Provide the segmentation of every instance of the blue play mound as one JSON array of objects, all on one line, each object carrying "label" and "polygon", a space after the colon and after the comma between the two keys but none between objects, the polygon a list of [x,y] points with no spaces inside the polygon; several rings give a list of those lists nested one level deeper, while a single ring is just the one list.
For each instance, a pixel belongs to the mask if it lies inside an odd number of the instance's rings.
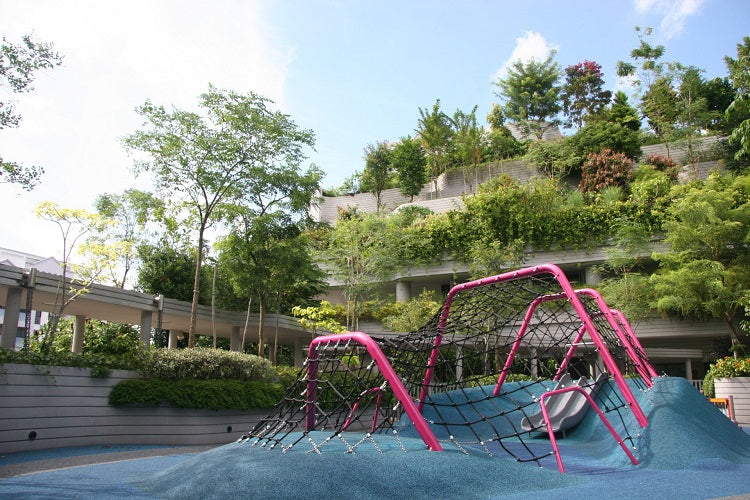
[{"label": "blue play mound", "polygon": [[[593,412],[589,412],[575,428],[558,441],[569,474],[558,473],[553,458],[542,467],[517,462],[500,453],[489,454],[469,447],[465,453],[448,445],[443,453],[427,451],[419,438],[402,435],[398,440],[388,436],[378,436],[374,443],[364,440],[353,453],[347,453],[347,442],[333,440],[315,453],[310,446],[298,446],[284,453],[244,443],[232,443],[195,456],[139,482],[138,487],[152,496],[174,498],[355,498],[521,498],[542,489],[545,498],[561,498],[584,494],[595,496],[606,490],[608,498],[628,498],[647,481],[658,481],[652,488],[654,498],[701,498],[750,492],[750,480],[738,482],[737,477],[750,477],[750,436],[730,421],[683,378],[658,378],[650,390],[635,393],[650,423],[635,440],[640,465],[633,466]],[[362,437],[347,433],[346,440],[350,445]],[[713,478],[723,475],[734,480],[717,484]],[[612,389],[604,385],[599,396]],[[539,445],[545,444],[540,434]]]}]

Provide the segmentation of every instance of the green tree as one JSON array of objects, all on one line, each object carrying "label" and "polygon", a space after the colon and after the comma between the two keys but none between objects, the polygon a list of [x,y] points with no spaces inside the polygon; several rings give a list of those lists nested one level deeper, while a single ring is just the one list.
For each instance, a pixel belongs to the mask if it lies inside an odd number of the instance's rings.
[{"label": "green tree", "polygon": [[638,158],[641,153],[641,146],[639,133],[616,122],[601,120],[595,120],[584,125],[575,135],[570,138],[570,148],[574,151],[577,158],[582,159],[589,153],[600,153],[603,149],[608,149],[622,153],[631,158]]},{"label": "green tree", "polygon": [[675,128],[679,112],[677,100],[677,94],[672,85],[672,78],[661,76],[651,85],[642,98],[642,111],[649,125],[661,142],[665,144],[667,151],[667,156],[669,156],[669,143]]},{"label": "green tree", "polygon": [[[91,236],[103,231],[104,226],[111,225],[111,221],[95,213],[82,209],[64,208],[53,202],[46,201],[40,203],[35,209],[35,213],[38,218],[54,223],[58,227],[61,237],[61,269],[60,284],[56,295],[48,330],[49,334],[44,343],[46,349],[53,344],[59,322],[68,306],[80,296],[88,292],[88,288],[110,269],[114,262],[118,260],[123,251],[123,243],[103,244]],[[73,262],[76,254],[81,255],[82,263]]]},{"label": "green tree", "polygon": [[396,172],[401,193],[405,196],[409,196],[411,201],[413,201],[414,196],[419,194],[427,180],[427,161],[424,150],[418,141],[408,136],[401,139],[394,147],[392,153],[392,164]]},{"label": "green tree", "polygon": [[732,102],[735,94],[730,81],[727,77],[717,77],[705,82],[702,91],[702,95],[706,100],[706,107],[708,122],[704,124],[705,128],[725,134],[730,133],[732,128],[731,123],[726,120],[725,112]]},{"label": "green tree", "polygon": [[320,258],[326,270],[334,281],[342,284],[343,292],[347,307],[347,330],[357,330],[360,304],[375,290],[379,283],[391,277],[398,264],[398,246],[400,230],[396,228],[384,217],[373,214],[355,214],[349,217],[339,219],[335,227],[331,228],[325,236],[324,247],[321,252]]},{"label": "green tree", "polygon": [[188,343],[191,348],[195,343],[197,312],[206,230],[221,219],[222,207],[227,204],[241,202],[261,214],[278,205],[296,212],[305,210],[319,184],[320,171],[313,167],[302,173],[300,165],[304,158],[304,148],[313,146],[314,141],[312,132],[300,129],[288,116],[268,109],[271,101],[252,92],[245,95],[230,91],[219,90],[210,85],[208,92],[201,95],[199,104],[204,114],[174,109],[170,112],[148,101],[136,110],[145,120],[143,129],[126,137],[123,142],[128,150],[143,152],[148,159],[136,161],[136,172],[153,172],[158,193],[169,203],[185,209],[183,224],[196,228],[197,235],[195,247],[196,262]]},{"label": "green tree", "polygon": [[663,57],[666,48],[662,45],[652,45],[648,40],[654,31],[649,26],[644,29],[636,25],[635,30],[639,43],[638,47],[631,50],[630,55],[633,62],[617,61],[617,75],[624,78],[632,78],[638,92],[642,95],[655,83],[657,79],[663,75],[665,68],[665,63],[659,60]]},{"label": "green tree", "polygon": [[390,145],[386,142],[380,142],[375,145],[368,145],[364,151],[365,167],[361,179],[361,189],[372,192],[376,199],[376,207],[379,212],[382,208],[382,192],[390,186],[393,174],[392,161],[392,153]]},{"label": "green tree", "polygon": [[[245,209],[238,208],[232,219],[232,231],[220,240],[217,246],[220,251],[220,259],[235,293],[248,304],[248,315],[254,298],[256,310],[259,314],[258,355],[264,356],[266,340],[264,334],[266,314],[271,304],[275,304],[277,313],[281,312],[282,299],[308,299],[324,289],[322,274],[310,257],[298,226],[287,213],[280,211],[264,214],[259,216]],[[243,331],[243,348],[247,333]],[[298,295],[301,290],[306,296],[302,297]]]},{"label": "green tree", "polygon": [[565,68],[566,79],[561,92],[563,111],[569,120],[568,124],[580,128],[589,116],[596,115],[607,106],[612,96],[612,92],[603,89],[604,83],[603,74],[601,70],[601,65],[593,61],[586,61]]},{"label": "green tree", "polygon": [[669,207],[668,219],[664,224],[665,238],[670,251],[653,254],[660,269],[649,279],[653,292],[652,308],[656,311],[700,319],[719,318],[726,322],[732,333],[732,342],[735,347],[741,345],[739,323],[743,310],[743,298],[750,286],[750,248],[747,228],[750,222],[750,176],[715,175],[705,181],[683,186],[675,186],[671,195],[676,201]]},{"label": "green tree", "polygon": [[292,311],[293,315],[299,318],[300,325],[311,331],[315,337],[320,334],[320,330],[325,330],[332,333],[344,333],[348,329],[339,321],[343,319],[346,313],[340,309],[344,309],[331,304],[330,302],[323,300],[319,306],[309,306],[305,307],[299,306],[295,306]]},{"label": "green tree", "polygon": [[579,171],[583,160],[583,156],[578,150],[576,142],[569,138],[565,138],[554,141],[535,141],[529,145],[524,159],[536,167],[550,178],[560,179],[574,172]]},{"label": "green tree", "polygon": [[[149,294],[158,295],[182,301],[192,301],[195,270],[195,259],[192,249],[175,246],[170,242],[163,240],[157,244],[143,243],[138,246],[138,256],[140,263],[136,283],[136,289]],[[205,304],[210,294],[208,287],[208,275],[206,269],[202,269],[201,290],[200,296],[201,302]]]},{"label": "green tree", "polygon": [[434,293],[425,289],[422,293],[406,302],[401,302],[394,304],[394,311],[383,319],[384,325],[392,331],[399,332],[409,332],[414,331],[425,325],[434,316],[441,306],[440,302],[435,301]]},{"label": "green tree", "polygon": [[692,66],[679,69],[680,82],[676,90],[677,102],[677,115],[676,120],[682,136],[686,137],[687,145],[687,159],[690,164],[700,161],[694,149],[694,138],[700,135],[700,130],[706,127],[712,120],[708,107],[708,102],[705,96],[706,83],[700,74],[702,70]]},{"label": "green tree", "polygon": [[[52,44],[34,41],[30,35],[24,35],[20,44],[9,42],[4,36],[0,45],[0,88],[9,87],[11,92],[16,93],[29,92],[33,90],[33,83],[36,72],[42,69],[48,69],[62,64],[62,57],[54,51]],[[39,182],[44,170],[37,166],[25,167],[17,163],[6,161],[0,155],[0,183],[10,183],[17,184],[27,190],[33,189]],[[0,129],[18,126],[22,117],[16,112],[12,101],[0,101]]]},{"label": "green tree", "polygon": [[[471,191],[478,188],[478,176],[476,170],[477,166],[484,161],[485,152],[487,148],[485,142],[485,132],[483,127],[478,126],[476,116],[477,105],[475,106],[470,113],[465,113],[460,110],[456,111],[451,121],[455,131],[453,143],[453,153],[456,159],[456,163],[461,167],[464,174],[464,183],[467,184]],[[467,180],[466,173],[472,171],[473,168],[474,175],[472,179]]]},{"label": "green tree", "polygon": [[559,101],[560,89],[557,83],[561,75],[559,65],[554,61],[555,51],[551,51],[546,61],[539,62],[532,60],[527,62],[517,61],[508,70],[506,78],[499,78],[495,85],[500,88],[495,94],[503,100],[502,109],[503,115],[509,120],[518,125],[519,129],[526,135],[534,135],[538,140],[542,138],[547,129],[557,126],[559,120],[555,117],[561,109]]},{"label": "green tree", "polygon": [[604,120],[618,124],[633,131],[640,131],[641,121],[637,109],[630,105],[627,95],[621,91],[616,91],[610,107],[604,114]]},{"label": "green tree", "polygon": [[449,168],[451,147],[454,133],[451,120],[440,108],[440,100],[437,99],[431,110],[419,108],[420,117],[416,132],[426,152],[429,176],[434,185],[434,191],[438,195],[437,178]]},{"label": "green tree", "polygon": [[113,226],[107,226],[101,236],[104,241],[125,243],[119,264],[111,269],[118,272],[112,274],[111,278],[115,286],[124,288],[130,272],[136,265],[138,261],[138,246],[145,241],[145,235],[147,226],[162,214],[164,209],[163,202],[149,193],[133,189],[129,189],[120,194],[100,194],[93,204],[99,214],[113,221]]},{"label": "green tree", "polygon": [[743,37],[743,43],[737,45],[737,58],[724,57],[729,71],[729,76],[737,96],[726,110],[727,119],[739,122],[732,131],[729,138],[730,144],[739,145],[739,148],[735,155],[736,160],[742,157],[750,157],[750,37]]},{"label": "green tree", "polygon": [[490,126],[490,130],[487,139],[487,152],[488,160],[502,160],[508,158],[512,158],[524,154],[524,145],[513,137],[512,132],[504,125],[505,119],[502,109],[497,103],[493,103],[491,110],[487,116],[487,121]]}]

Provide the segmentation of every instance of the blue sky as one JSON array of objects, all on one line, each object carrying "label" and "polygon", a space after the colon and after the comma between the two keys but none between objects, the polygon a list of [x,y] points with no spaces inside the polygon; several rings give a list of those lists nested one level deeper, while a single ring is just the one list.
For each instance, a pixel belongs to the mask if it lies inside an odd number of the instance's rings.
[{"label": "blue sky", "polygon": [[[0,246],[43,255],[58,255],[57,227],[34,218],[32,208],[41,200],[53,200],[64,206],[89,208],[98,193],[117,193],[129,187],[149,188],[148,179],[133,177],[130,160],[117,140],[140,126],[134,108],[148,97],[157,103],[194,110],[197,97],[210,83],[242,92],[253,90],[274,100],[278,108],[292,117],[299,126],[314,130],[318,142],[308,159],[327,173],[323,186],[334,187],[363,166],[362,151],[369,144],[415,133],[420,108],[429,108],[438,97],[447,112],[477,108],[482,120],[496,99],[492,83],[507,65],[517,59],[542,58],[553,48],[562,67],[588,59],[601,63],[609,88],[619,87],[613,69],[637,44],[635,25],[654,27],[653,42],[667,46],[664,59],[704,68],[706,78],[727,75],[723,57],[736,54],[736,44],[750,34],[750,0],[710,0],[404,1],[332,1],[304,0],[259,1],[131,0],[124,2],[101,0],[0,0],[0,34],[13,41],[33,31],[40,40],[51,41],[65,58],[63,66],[39,74],[33,93],[12,97],[24,119],[18,129],[0,130],[0,151],[5,159],[44,166],[47,172],[41,185],[30,194],[10,185],[0,185],[0,211],[16,215],[3,221]],[[0,87],[3,100],[9,95]]]}]

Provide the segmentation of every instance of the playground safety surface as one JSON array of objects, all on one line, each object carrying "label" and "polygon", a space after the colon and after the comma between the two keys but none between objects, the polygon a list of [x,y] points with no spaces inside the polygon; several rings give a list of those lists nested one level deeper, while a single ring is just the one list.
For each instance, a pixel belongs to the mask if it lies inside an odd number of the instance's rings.
[{"label": "playground safety surface", "polygon": [[[319,455],[298,450],[286,453],[254,447],[246,443],[232,443],[218,447],[178,447],[126,446],[70,448],[0,455],[0,498],[117,498],[140,499],[169,498],[410,498],[524,498],[567,499],[579,497],[602,498],[702,499],[713,498],[750,499],[750,434],[743,432],[725,418],[682,378],[658,379],[647,405],[650,424],[646,427],[638,467],[627,464],[616,444],[609,455],[592,460],[571,441],[570,447],[561,447],[561,454],[571,462],[568,474],[561,474],[553,467],[542,468],[480,453],[464,454],[454,448],[441,453],[418,450],[405,453],[394,447],[364,448],[353,454],[330,452]],[[581,423],[584,428],[595,421]]]}]

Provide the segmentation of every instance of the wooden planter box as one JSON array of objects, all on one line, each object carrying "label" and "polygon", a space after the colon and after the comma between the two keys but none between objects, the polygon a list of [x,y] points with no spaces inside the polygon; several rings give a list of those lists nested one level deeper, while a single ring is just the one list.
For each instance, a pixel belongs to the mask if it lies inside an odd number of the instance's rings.
[{"label": "wooden planter box", "polygon": [[225,444],[236,440],[267,414],[269,410],[254,411],[189,409],[166,407],[116,408],[108,405],[109,392],[120,380],[138,377],[135,371],[113,370],[108,378],[92,378],[87,368],[53,367],[18,364],[2,364],[0,368],[0,453],[8,453],[69,446],[132,444],[189,445]]},{"label": "wooden planter box", "polygon": [[714,380],[715,388],[715,398],[731,398],[733,402],[734,418],[737,423],[742,426],[750,426],[750,377],[738,377],[734,378],[718,378]]}]

